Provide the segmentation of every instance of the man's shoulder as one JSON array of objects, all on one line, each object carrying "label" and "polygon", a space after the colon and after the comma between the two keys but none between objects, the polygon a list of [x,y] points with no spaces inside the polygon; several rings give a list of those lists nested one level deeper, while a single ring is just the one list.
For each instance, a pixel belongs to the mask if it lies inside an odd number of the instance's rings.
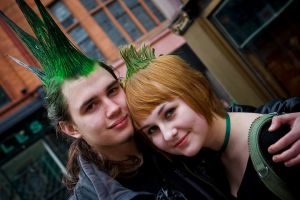
[{"label": "man's shoulder", "polygon": [[106,173],[98,168],[96,165],[88,161],[81,157],[79,157],[80,171],[79,180],[74,189],[73,194],[70,198],[72,200],[81,200],[85,199],[89,200],[104,199],[114,199],[127,200],[135,198],[139,195],[143,195],[145,193],[137,193],[123,186],[117,181]]}]

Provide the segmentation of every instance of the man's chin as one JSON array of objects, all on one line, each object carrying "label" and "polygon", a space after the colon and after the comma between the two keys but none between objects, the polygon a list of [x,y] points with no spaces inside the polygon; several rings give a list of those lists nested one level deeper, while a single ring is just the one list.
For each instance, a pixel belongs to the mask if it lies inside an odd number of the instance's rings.
[{"label": "man's chin", "polygon": [[123,142],[120,143],[126,143],[134,141],[134,132],[133,131],[127,134],[126,135],[125,137],[124,135]]}]

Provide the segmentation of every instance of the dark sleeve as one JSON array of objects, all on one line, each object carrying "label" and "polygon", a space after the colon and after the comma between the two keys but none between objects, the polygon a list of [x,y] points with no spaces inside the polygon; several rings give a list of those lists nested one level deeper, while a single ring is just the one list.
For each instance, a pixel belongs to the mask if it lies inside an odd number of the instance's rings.
[{"label": "dark sleeve", "polygon": [[282,113],[284,112],[285,113],[300,112],[300,97],[292,97],[294,98],[284,99],[286,100],[279,99],[275,99],[257,108],[252,106],[247,105],[233,104],[226,110],[229,112],[252,112],[265,114],[275,112]]},{"label": "dark sleeve", "polygon": [[294,97],[284,100],[273,100],[269,102],[262,106],[258,107],[255,111],[255,112],[260,113],[265,113],[263,114],[275,112],[281,113],[285,113],[300,112],[300,97]]},{"label": "dark sleeve", "polygon": [[227,111],[230,112],[251,112],[249,113],[255,112],[257,108],[253,106],[248,105],[244,105],[238,104],[233,103],[228,109],[227,107]]},{"label": "dark sleeve", "polygon": [[69,196],[68,200],[77,200],[76,196],[73,194],[70,196]]}]

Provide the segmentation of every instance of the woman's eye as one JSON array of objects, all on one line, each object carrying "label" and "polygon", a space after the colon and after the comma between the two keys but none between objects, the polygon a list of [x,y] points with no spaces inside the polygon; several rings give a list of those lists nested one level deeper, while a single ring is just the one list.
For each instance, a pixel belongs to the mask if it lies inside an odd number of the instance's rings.
[{"label": "woman's eye", "polygon": [[158,130],[158,127],[156,126],[152,126],[154,127],[150,127],[147,131],[147,134],[150,135],[152,135],[154,133]]},{"label": "woman's eye", "polygon": [[171,108],[167,110],[164,115],[166,119],[168,119],[172,117],[175,111],[175,108]]}]

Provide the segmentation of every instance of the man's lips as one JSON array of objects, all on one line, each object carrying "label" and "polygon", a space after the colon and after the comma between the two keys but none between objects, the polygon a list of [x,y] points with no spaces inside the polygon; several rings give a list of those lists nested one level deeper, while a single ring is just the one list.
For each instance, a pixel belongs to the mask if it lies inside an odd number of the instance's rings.
[{"label": "man's lips", "polygon": [[128,119],[128,115],[126,115],[117,120],[107,128],[110,129],[117,127],[118,128],[122,128],[125,124],[126,126],[126,123]]},{"label": "man's lips", "polygon": [[174,146],[174,147],[178,147],[182,145],[186,142],[186,139],[190,132],[188,132],[188,133],[178,140]]}]

